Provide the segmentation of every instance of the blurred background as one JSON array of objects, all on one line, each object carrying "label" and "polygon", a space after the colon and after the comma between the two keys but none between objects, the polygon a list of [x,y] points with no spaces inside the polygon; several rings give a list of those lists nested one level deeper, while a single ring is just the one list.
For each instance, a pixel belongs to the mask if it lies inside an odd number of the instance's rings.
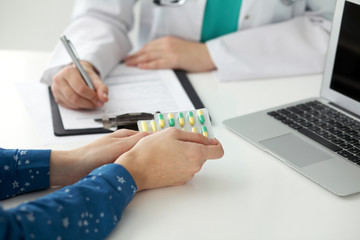
[{"label": "blurred background", "polygon": [[[48,52],[53,50],[58,39],[69,24],[71,19],[73,5],[75,0],[0,0],[0,49],[15,50],[44,51]],[[136,38],[137,28],[135,27],[130,36],[133,40]],[[136,14],[139,10],[138,5],[135,9]]]}]

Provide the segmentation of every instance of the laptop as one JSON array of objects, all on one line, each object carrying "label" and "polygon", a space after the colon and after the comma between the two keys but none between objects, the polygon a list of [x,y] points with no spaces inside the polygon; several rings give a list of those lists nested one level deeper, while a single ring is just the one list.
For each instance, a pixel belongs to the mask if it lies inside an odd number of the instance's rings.
[{"label": "laptop", "polygon": [[276,156],[287,164],[315,182],[337,195],[346,196],[360,192],[360,0],[338,0],[336,6],[326,62],[320,97],[309,99],[230,119],[223,121],[226,127],[262,149]]}]

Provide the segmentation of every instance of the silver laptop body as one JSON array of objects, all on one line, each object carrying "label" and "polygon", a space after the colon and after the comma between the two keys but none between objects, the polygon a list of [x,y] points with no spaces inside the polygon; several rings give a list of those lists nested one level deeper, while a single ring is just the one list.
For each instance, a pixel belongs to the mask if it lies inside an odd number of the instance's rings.
[{"label": "silver laptop body", "polygon": [[317,135],[310,138],[300,130],[292,128],[267,113],[311,101],[317,101],[338,110],[354,121],[360,121],[360,75],[360,0],[338,0],[335,11],[324,75],[320,98],[309,99],[246,115],[225,120],[224,124],[227,128],[280,159],[293,168],[335,194],[345,196],[360,192],[360,164],[340,155],[339,152],[333,151],[316,141]]}]

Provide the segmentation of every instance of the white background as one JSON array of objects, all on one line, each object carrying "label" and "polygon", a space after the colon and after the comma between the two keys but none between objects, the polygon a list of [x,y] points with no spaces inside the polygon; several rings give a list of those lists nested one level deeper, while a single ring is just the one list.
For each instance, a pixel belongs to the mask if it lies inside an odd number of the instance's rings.
[{"label": "white background", "polygon": [[[58,39],[69,24],[71,20],[72,10],[75,0],[0,0],[0,49],[19,50],[52,51]],[[137,25],[136,25],[130,36],[133,41],[136,37]],[[135,11],[137,14],[139,10],[138,6]]]}]

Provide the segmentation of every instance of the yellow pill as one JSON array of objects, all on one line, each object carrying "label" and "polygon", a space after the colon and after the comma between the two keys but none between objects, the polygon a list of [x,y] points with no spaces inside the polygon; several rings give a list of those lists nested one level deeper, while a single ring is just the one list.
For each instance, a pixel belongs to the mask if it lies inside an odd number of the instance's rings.
[{"label": "yellow pill", "polygon": [[195,123],[195,121],[193,113],[190,111],[188,113],[188,119],[191,126],[193,126]]},{"label": "yellow pill", "polygon": [[192,127],[192,132],[196,133],[197,131],[196,127]]},{"label": "yellow pill", "polygon": [[168,115],[168,119],[170,127],[174,127],[175,125],[175,121],[174,117],[172,113],[168,113],[167,117]]},{"label": "yellow pill", "polygon": [[152,132],[156,132],[157,130],[156,124],[154,120],[152,122],[151,120],[150,127],[151,125],[151,130]]},{"label": "yellow pill", "polygon": [[159,118],[159,125],[162,129],[163,128],[165,127],[165,123],[164,119],[163,114],[160,113],[158,116]]},{"label": "yellow pill", "polygon": [[203,136],[208,137],[208,131],[206,126],[202,126],[202,132]]},{"label": "yellow pill", "polygon": [[203,114],[202,110],[198,110],[197,112],[199,121],[201,124],[204,124],[205,120],[205,118]]},{"label": "yellow pill", "polygon": [[148,125],[146,121],[142,121],[141,123],[142,129],[144,132],[149,132]]},{"label": "yellow pill", "polygon": [[180,112],[178,115],[178,121],[180,126],[183,127],[185,124],[185,120],[183,114]]}]

